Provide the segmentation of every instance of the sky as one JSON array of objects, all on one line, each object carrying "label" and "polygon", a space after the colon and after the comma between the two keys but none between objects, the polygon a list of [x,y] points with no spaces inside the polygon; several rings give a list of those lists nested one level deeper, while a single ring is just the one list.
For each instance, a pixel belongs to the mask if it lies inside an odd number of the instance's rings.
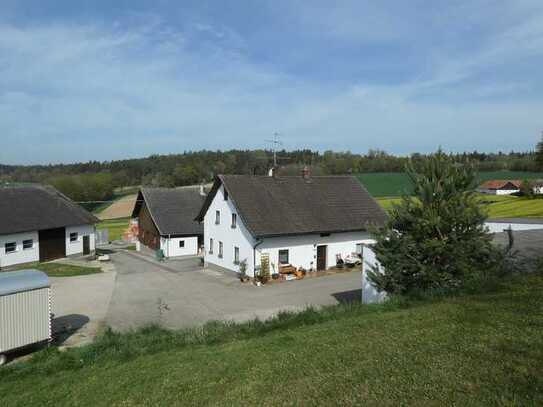
[{"label": "sky", "polygon": [[285,148],[363,152],[377,148],[397,155],[434,151],[440,147],[447,151],[532,151],[543,131],[543,0],[346,1],[253,0],[249,1],[29,0],[0,0],[0,164],[29,164],[121,159],[204,149],[216,150],[270,148],[265,140],[278,131]]}]

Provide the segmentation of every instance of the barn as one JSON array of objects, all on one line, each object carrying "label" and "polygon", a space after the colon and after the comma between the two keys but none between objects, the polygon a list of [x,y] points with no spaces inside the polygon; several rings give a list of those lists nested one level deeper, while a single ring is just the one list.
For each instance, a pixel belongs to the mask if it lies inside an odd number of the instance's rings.
[{"label": "barn", "polygon": [[199,249],[203,242],[203,226],[194,220],[200,209],[206,196],[203,187],[191,187],[176,188],[144,188],[140,189],[132,215],[132,218],[137,220],[138,228],[138,241],[151,250],[162,250],[165,257],[174,257],[198,254]]},{"label": "barn", "polygon": [[39,185],[17,186],[0,187],[0,269],[21,264],[48,261],[69,256],[91,254],[95,249],[95,224],[99,222],[98,219],[52,187]]}]

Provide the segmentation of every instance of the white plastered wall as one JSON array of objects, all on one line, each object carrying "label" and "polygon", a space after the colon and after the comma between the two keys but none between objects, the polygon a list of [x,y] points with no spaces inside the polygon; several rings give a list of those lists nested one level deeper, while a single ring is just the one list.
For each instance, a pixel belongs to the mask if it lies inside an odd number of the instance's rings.
[{"label": "white plastered wall", "polygon": [[[198,236],[191,236],[189,237],[161,237],[160,242],[160,246],[164,253],[165,257],[176,257],[181,256],[194,255],[198,254]],[[180,248],[180,242],[184,242],[184,246]]]},{"label": "white plastered wall", "polygon": [[[19,264],[35,262],[39,261],[39,252],[38,231],[33,232],[29,232],[6,235],[0,235],[0,268],[6,267]],[[5,243],[16,242],[16,251],[11,253],[5,253]],[[23,241],[33,239],[33,247],[28,249],[23,249]]]},{"label": "white plastered wall", "polygon": [[[91,252],[95,250],[95,229],[94,225],[82,225],[76,226],[66,227],[66,256],[81,254],[83,253],[83,236],[87,235],[90,236],[90,250]],[[77,239],[74,243],[70,241],[70,233],[78,233]]]}]

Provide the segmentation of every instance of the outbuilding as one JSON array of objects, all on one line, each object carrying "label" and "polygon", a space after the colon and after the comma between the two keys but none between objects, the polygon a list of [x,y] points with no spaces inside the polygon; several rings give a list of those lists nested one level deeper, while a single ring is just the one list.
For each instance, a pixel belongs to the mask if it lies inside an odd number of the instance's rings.
[{"label": "outbuilding", "polygon": [[237,272],[242,264],[247,275],[253,277],[265,266],[272,274],[282,273],[289,268],[312,270],[325,270],[336,265],[339,259],[362,254],[363,244],[371,242],[370,225],[382,226],[388,216],[354,176],[321,176],[311,177],[306,168],[302,176],[268,176],[218,175],[197,218],[204,226],[205,248],[204,259],[206,264]]},{"label": "outbuilding", "polygon": [[28,263],[49,261],[63,257],[90,254],[95,251],[95,224],[99,222],[97,218],[52,187],[40,185],[0,187],[0,269],[12,266]]},{"label": "outbuilding", "polygon": [[49,279],[44,272],[33,270],[23,270],[10,272],[0,273],[0,365],[6,361],[6,353],[31,345],[49,341],[52,335],[51,324],[51,300]]},{"label": "outbuilding", "polygon": [[141,188],[131,217],[137,220],[138,238],[139,242],[152,250],[161,249],[165,257],[174,257],[198,254],[199,249],[203,242],[203,226],[194,220],[200,209],[206,196],[203,186],[193,187],[167,188]]}]

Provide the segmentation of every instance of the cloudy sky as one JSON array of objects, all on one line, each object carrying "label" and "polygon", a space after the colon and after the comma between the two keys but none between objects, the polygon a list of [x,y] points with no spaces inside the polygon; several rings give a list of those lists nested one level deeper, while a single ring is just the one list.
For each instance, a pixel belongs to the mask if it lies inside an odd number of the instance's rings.
[{"label": "cloudy sky", "polygon": [[235,1],[43,0],[0,0],[0,163],[37,163],[106,160],[200,149],[261,148],[274,132],[281,132],[285,147],[360,151],[377,148],[398,154],[433,151],[440,146],[449,151],[532,150],[543,129],[543,0],[348,1],[242,0]]}]

